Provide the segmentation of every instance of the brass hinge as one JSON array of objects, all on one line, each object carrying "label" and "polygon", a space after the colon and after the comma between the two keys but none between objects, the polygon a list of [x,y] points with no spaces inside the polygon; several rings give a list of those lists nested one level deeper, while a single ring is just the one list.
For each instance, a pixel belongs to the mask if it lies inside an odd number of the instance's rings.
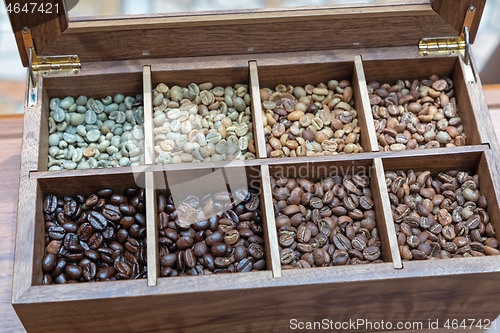
[{"label": "brass hinge", "polygon": [[37,100],[37,84],[39,76],[45,76],[51,74],[76,74],[80,72],[81,68],[80,58],[76,55],[48,56],[38,56],[35,48],[30,28],[25,27],[22,32],[22,36],[29,61],[29,92],[30,90],[29,99],[29,107],[35,107]]},{"label": "brass hinge", "polygon": [[470,44],[469,35],[476,10],[475,6],[470,6],[466,12],[464,21],[460,35],[457,37],[424,38],[419,41],[419,50],[420,54],[425,56],[430,55],[436,56],[453,55],[459,54],[462,58],[465,66],[465,75],[468,82],[472,83],[476,83],[476,79],[474,71],[471,65],[470,54]]}]

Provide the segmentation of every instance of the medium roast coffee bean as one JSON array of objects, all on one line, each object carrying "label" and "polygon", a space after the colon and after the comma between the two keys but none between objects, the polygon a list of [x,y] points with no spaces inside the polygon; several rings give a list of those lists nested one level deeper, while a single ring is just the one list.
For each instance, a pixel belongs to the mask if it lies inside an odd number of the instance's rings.
[{"label": "medium roast coffee bean", "polygon": [[[408,260],[421,260],[431,258],[448,258],[497,254],[486,248],[487,237],[483,237],[486,230],[484,221],[489,220],[489,214],[480,206],[475,203],[481,198],[481,205],[487,208],[487,198],[481,195],[479,188],[479,177],[468,172],[456,170],[438,173],[432,173],[428,171],[419,172],[398,170],[397,172],[386,172],[386,181],[393,211],[400,252],[403,259]],[[493,249],[498,249],[497,241]],[[493,224],[489,223],[492,232]]]},{"label": "medium roast coffee bean", "polygon": [[[338,176],[325,178],[314,183],[305,179],[272,178],[271,182],[273,194],[283,193],[279,188],[287,188],[290,192],[303,197],[299,202],[293,202],[285,201],[273,195],[280,252],[280,258],[283,268],[304,268],[337,265],[354,264],[381,261],[380,245],[371,195],[369,178],[362,175],[342,177]],[[368,248],[366,255],[362,253]]]}]

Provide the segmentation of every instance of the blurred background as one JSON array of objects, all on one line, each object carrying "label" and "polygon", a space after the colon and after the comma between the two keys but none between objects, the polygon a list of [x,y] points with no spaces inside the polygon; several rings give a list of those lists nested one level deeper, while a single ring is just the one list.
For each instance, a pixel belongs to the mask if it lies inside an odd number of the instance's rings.
[{"label": "blurred background", "polygon": [[[70,17],[119,15],[176,12],[262,8],[325,5],[376,2],[389,2],[395,0],[241,0],[237,1],[217,0],[118,0],[80,0],[76,6],[69,12]],[[6,114],[23,113],[23,103],[25,87],[25,70],[22,66],[6,10],[2,2],[0,6],[0,114]],[[484,85],[491,84],[500,84],[500,0],[488,0],[486,5],[477,37],[472,48],[477,66],[481,72],[481,78]]]}]

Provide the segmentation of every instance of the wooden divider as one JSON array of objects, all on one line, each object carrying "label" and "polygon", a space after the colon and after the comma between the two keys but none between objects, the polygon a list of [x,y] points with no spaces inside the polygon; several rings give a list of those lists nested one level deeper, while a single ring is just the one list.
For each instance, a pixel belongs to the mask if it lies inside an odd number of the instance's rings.
[{"label": "wooden divider", "polygon": [[153,172],[145,172],[146,196],[146,218],[147,252],[147,269],[148,267],[147,276],[148,286],[156,286],[159,273],[159,257],[158,236],[157,215],[158,217],[157,206],[156,187],[154,181],[154,177]]},{"label": "wooden divider", "polygon": [[382,242],[382,252],[387,260],[392,259],[395,268],[399,269],[403,268],[395,231],[389,196],[386,187],[385,178],[385,174],[381,158],[375,158],[373,161],[372,175],[371,180],[371,186],[374,193],[373,197],[378,196],[380,200],[374,200],[375,210],[376,208],[379,232]]},{"label": "wooden divider", "polygon": [[155,157],[154,144],[154,129],[153,116],[152,93],[152,85],[151,66],[143,66],[143,90],[144,112],[144,144],[145,164],[150,165],[154,164]]},{"label": "wooden divider", "polygon": [[266,150],[264,129],[263,120],[263,115],[262,111],[260,93],[260,89],[257,65],[257,61],[249,61],[249,74],[250,88],[252,103],[251,103],[254,132],[254,140],[256,151],[256,156],[259,160],[259,158],[267,158]]},{"label": "wooden divider", "polygon": [[360,140],[360,142],[365,151],[374,152],[378,152],[379,148],[375,129],[373,117],[370,105],[366,81],[361,56],[357,55],[354,56],[353,85],[355,104],[359,126],[365,129],[362,133]]},{"label": "wooden divider", "polygon": [[270,182],[270,174],[268,165],[261,165],[261,205],[263,205],[263,227],[264,231],[267,236],[267,244],[266,259],[268,263],[268,267],[271,267],[274,279],[282,276],[281,271],[281,267],[278,243],[277,230],[275,220],[274,206],[272,200],[272,192]]}]

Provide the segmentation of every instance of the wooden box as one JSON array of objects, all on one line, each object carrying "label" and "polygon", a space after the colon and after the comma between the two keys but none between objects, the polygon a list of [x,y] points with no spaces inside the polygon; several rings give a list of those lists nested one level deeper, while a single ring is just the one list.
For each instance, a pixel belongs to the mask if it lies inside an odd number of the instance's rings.
[{"label": "wooden box", "polygon": [[[422,38],[459,36],[468,11],[474,12],[473,20],[466,22],[473,42],[486,0],[407,0],[331,6],[104,18],[69,19],[63,0],[47,1],[60,6],[61,14],[10,13],[23,65],[29,66],[28,44],[34,43],[38,57],[73,54],[81,58],[81,71],[77,74],[40,70],[32,83],[28,74],[20,179],[12,303],[26,330],[34,332],[51,331],[171,331],[194,332],[219,331],[289,331],[293,322],[347,322],[362,319],[373,322],[421,322],[424,329],[438,320],[441,327],[449,320],[482,320],[483,326],[500,315],[500,256],[417,261],[402,261],[398,248],[391,206],[386,187],[384,172],[398,169],[429,170],[436,173],[453,169],[470,170],[479,174],[482,192],[489,201],[488,212],[500,238],[500,159],[500,152],[474,63],[468,66],[459,54],[420,54],[418,45]],[[158,231],[156,196],[165,186],[164,175],[189,181],[218,170],[244,170],[247,178],[260,192],[268,270],[257,272],[172,278],[159,276]],[[301,167],[305,167],[315,180],[342,168],[368,169],[382,247],[384,263],[307,269],[281,270],[270,177],[279,174],[291,176]],[[42,261],[45,235],[42,206],[44,196],[49,193],[63,195],[88,194],[105,186],[118,190],[137,183],[146,187],[148,279],[60,285],[42,285]],[[160,82],[185,86],[208,81],[218,84],[248,83],[251,94],[256,159],[231,162],[155,165],[151,91]],[[117,93],[144,94],[145,166],[80,170],[48,171],[48,116],[50,98],[84,95],[100,98]],[[317,84],[334,78],[351,80],[361,134],[362,154],[267,159],[259,89],[280,84]],[[465,147],[380,152],[366,84],[372,81],[394,82],[398,79],[423,79],[433,74],[452,77],[467,140]],[[32,35],[26,38],[24,27],[28,27]]]}]

